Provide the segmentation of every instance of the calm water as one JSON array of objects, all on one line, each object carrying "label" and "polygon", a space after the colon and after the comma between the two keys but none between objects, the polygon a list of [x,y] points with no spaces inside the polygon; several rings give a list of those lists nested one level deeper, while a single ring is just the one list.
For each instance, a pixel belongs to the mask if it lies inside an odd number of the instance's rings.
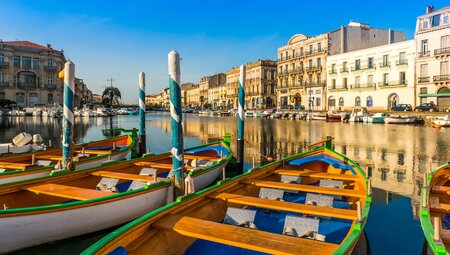
[{"label": "calm water", "polygon": [[[422,186],[422,173],[450,161],[450,129],[436,129],[428,127],[396,125],[327,123],[318,121],[311,122],[291,120],[246,119],[245,134],[246,146],[245,155],[248,169],[255,161],[255,165],[265,164],[264,155],[278,159],[285,156],[303,151],[306,144],[321,140],[328,135],[334,136],[335,149],[359,163],[369,176],[372,176],[373,201],[366,230],[371,246],[372,254],[419,254],[424,240],[418,219],[420,191]],[[0,118],[0,142],[8,142],[19,132],[23,131],[33,134],[40,133],[45,141],[51,140],[53,144],[61,144],[61,120],[35,118],[31,117],[11,118]],[[185,146],[192,146],[207,142],[209,136],[220,135],[227,131],[233,134],[232,141],[235,141],[237,129],[236,117],[201,117],[187,114],[184,119]],[[86,119],[76,118],[75,141],[80,142],[102,139],[109,133],[101,131],[111,126],[126,128],[138,127],[138,116],[121,116],[113,118],[111,124],[109,118]],[[170,149],[170,119],[167,113],[147,113],[147,143],[153,153],[162,152]],[[102,232],[58,242],[23,251],[19,254],[76,254],[97,240],[109,231]],[[232,150],[236,148],[232,142]]]}]

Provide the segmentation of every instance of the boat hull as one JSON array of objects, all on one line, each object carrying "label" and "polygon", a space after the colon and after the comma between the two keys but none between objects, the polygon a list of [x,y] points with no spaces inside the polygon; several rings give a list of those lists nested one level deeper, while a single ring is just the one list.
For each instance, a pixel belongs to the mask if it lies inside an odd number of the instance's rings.
[{"label": "boat hull", "polygon": [[415,124],[417,120],[417,118],[416,117],[404,118],[386,117],[384,120],[385,123],[388,124]]}]

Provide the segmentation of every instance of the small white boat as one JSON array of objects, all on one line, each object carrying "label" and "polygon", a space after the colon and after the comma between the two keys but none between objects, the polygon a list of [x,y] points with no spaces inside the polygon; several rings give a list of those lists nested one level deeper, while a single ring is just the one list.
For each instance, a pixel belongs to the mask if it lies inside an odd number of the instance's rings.
[{"label": "small white boat", "polygon": [[108,116],[108,112],[107,112],[106,108],[97,108],[96,113],[98,117],[106,117]]},{"label": "small white boat", "polygon": [[327,119],[327,115],[322,113],[313,113],[310,118],[311,120],[315,120],[326,121]]},{"label": "small white boat", "polygon": [[354,107],[350,115],[349,122],[363,122],[363,116],[368,114],[367,108],[365,107]]},{"label": "small white boat", "polygon": [[384,123],[389,124],[415,124],[417,121],[417,117],[413,116],[405,116],[395,115],[391,115],[386,117],[385,116]]},{"label": "small white boat", "polygon": [[201,110],[200,112],[199,110],[199,116],[209,116],[210,115],[210,111],[205,110]]},{"label": "small white boat", "polygon": [[252,111],[246,111],[245,113],[245,117],[254,117],[254,112]]},{"label": "small white boat", "polygon": [[448,114],[447,116],[441,117],[437,117],[433,119],[433,125],[436,127],[449,127],[450,125],[450,120]]}]

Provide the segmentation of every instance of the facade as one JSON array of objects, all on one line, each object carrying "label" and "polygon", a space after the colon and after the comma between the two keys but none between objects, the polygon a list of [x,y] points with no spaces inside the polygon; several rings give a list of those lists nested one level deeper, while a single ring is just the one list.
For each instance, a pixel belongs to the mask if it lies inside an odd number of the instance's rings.
[{"label": "facade", "polygon": [[435,102],[438,106],[439,110],[450,105],[450,71],[449,67],[450,53],[450,7],[443,8],[435,11],[432,6],[428,6],[424,15],[418,17],[416,23],[416,31],[415,36],[417,56],[416,63],[417,89],[417,103]]},{"label": "facade", "polygon": [[219,73],[214,75],[202,77],[199,82],[199,96],[200,106],[203,108],[205,104],[209,104],[211,107],[215,108],[219,107],[220,96],[219,92],[220,90],[218,87],[224,86],[226,83],[226,75],[223,73]]},{"label": "facade", "polygon": [[[246,109],[263,109],[276,107],[275,89],[277,84],[277,62],[273,60],[260,60],[246,64],[246,74],[245,93]],[[226,102],[227,108],[237,108],[238,89],[239,79],[239,67],[235,67],[227,71],[226,80]]]},{"label": "facade", "polygon": [[146,95],[145,100],[146,105],[150,107],[160,107],[162,104],[162,94],[157,94],[153,95]]},{"label": "facade", "polygon": [[188,86],[182,87],[182,94],[184,94],[185,98],[185,104],[183,104],[184,107],[195,108],[199,108],[200,106],[200,92],[199,85],[197,84],[189,83],[192,85]]},{"label": "facade", "polygon": [[85,106],[83,105],[89,105],[93,103],[93,94],[91,90],[89,90],[87,86],[82,79],[76,78],[75,79],[75,88],[74,105],[75,107],[82,108]]},{"label": "facade", "polygon": [[16,41],[6,42],[0,41],[0,99],[7,99],[15,102],[22,107],[40,105],[46,105],[51,106],[56,104],[61,105],[63,94],[63,80],[58,78],[58,72],[64,68],[65,58],[63,52],[53,49],[51,45],[44,46],[28,41]]},{"label": "facade", "polygon": [[338,54],[355,51],[401,41],[404,41],[406,38],[403,32],[381,29],[372,28],[366,24],[351,22],[347,25],[340,28],[317,36],[311,37],[301,34],[294,35],[288,42],[287,46],[283,46],[278,49],[278,85],[276,91],[278,106],[282,108],[303,106],[308,109],[321,110],[325,110],[326,86],[327,75],[325,69],[328,56]]},{"label": "facade", "polygon": [[368,108],[368,110],[390,110],[393,105],[400,104],[411,104],[414,108],[415,86],[415,44],[414,40],[407,41],[390,44],[347,53],[328,56],[327,63],[327,110],[349,110],[356,106],[363,106]]}]

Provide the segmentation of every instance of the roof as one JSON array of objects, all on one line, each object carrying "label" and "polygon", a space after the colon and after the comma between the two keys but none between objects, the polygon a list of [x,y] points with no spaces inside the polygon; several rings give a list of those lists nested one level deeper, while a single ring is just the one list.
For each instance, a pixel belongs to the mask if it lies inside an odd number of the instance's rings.
[{"label": "roof", "polygon": [[0,42],[0,43],[11,46],[15,46],[28,47],[41,49],[45,50],[49,49],[49,48],[39,44],[33,42],[27,41],[8,41],[6,42]]}]

